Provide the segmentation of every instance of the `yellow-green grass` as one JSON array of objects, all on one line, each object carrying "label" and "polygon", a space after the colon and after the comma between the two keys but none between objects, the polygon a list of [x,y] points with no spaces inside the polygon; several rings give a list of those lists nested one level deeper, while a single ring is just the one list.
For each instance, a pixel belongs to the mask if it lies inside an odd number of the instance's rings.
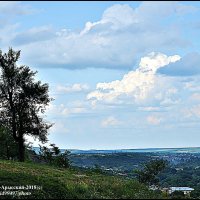
[{"label": "yellow-green grass", "polygon": [[[94,198],[99,199],[103,198],[104,199],[123,199],[121,198],[128,199],[126,198],[135,199],[153,199],[161,197],[152,191],[149,191],[146,186],[143,185],[134,180],[127,180],[114,176],[110,176],[90,171],[83,171],[75,169],[62,169],[49,166],[43,164],[23,163],[11,161],[4,161],[0,160],[0,186],[19,186],[34,185],[41,186],[43,190],[29,190],[32,194],[28,196],[0,196],[0,199],[12,198],[15,199],[29,199],[55,199],[53,198],[62,199],[85,199]],[[0,189],[0,193],[4,190]]]}]

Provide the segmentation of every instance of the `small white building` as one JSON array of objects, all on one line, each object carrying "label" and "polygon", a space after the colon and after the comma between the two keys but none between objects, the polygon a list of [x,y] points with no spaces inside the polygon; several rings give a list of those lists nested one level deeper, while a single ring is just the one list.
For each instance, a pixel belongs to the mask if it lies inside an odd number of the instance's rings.
[{"label": "small white building", "polygon": [[170,194],[171,194],[176,191],[180,191],[184,193],[184,195],[190,195],[190,191],[191,192],[195,190],[193,188],[185,187],[170,187],[168,191],[169,193]]}]

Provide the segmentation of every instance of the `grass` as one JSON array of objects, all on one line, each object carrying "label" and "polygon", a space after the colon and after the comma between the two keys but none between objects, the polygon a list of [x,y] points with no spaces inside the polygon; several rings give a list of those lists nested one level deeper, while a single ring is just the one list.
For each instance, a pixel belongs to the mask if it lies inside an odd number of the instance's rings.
[{"label": "grass", "polygon": [[[57,199],[92,199],[90,198],[99,199],[153,199],[160,198],[159,194],[157,194],[152,191],[150,191],[143,185],[134,180],[125,180],[121,178],[106,175],[92,171],[83,171],[75,169],[61,169],[45,165],[29,163],[22,163],[11,161],[4,161],[0,160],[0,186],[19,186],[34,185],[41,186],[43,190],[30,190],[31,195],[27,196],[0,196],[0,199]],[[1,188],[0,192],[2,192]]]}]

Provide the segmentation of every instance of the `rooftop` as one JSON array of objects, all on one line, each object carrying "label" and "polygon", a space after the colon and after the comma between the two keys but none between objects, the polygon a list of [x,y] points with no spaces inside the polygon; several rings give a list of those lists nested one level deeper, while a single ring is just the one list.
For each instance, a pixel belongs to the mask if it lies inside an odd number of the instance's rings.
[{"label": "rooftop", "polygon": [[192,191],[195,189],[188,187],[170,187],[170,190],[177,191]]}]

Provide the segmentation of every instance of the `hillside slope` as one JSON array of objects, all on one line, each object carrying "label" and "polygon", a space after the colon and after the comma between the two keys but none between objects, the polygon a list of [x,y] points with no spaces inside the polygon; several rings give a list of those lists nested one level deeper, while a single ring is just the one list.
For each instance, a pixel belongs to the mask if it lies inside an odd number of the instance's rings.
[{"label": "hillside slope", "polygon": [[[29,163],[23,163],[8,161],[0,161],[0,199],[13,198],[12,196],[5,196],[5,188],[2,188],[2,186],[21,186],[21,187],[29,185],[28,187],[33,186],[37,187],[37,189],[21,190],[24,188],[12,188],[6,190],[7,192],[16,191],[21,191],[20,196],[14,196],[14,198],[19,199],[29,199],[27,198],[34,199],[40,198],[45,199],[51,199],[55,198],[62,199],[68,199],[72,198],[81,199],[95,198],[97,199],[101,198],[108,199],[112,198],[117,199],[123,198],[140,199],[152,199],[159,198],[159,195],[156,194],[149,190],[143,185],[135,181],[125,180],[115,177],[105,175],[95,172],[87,171],[89,172],[83,172],[79,170],[71,169],[60,169],[44,165],[35,164]],[[27,194],[29,191],[31,194],[23,196],[22,194]],[[39,190],[38,186],[43,187]]]}]

